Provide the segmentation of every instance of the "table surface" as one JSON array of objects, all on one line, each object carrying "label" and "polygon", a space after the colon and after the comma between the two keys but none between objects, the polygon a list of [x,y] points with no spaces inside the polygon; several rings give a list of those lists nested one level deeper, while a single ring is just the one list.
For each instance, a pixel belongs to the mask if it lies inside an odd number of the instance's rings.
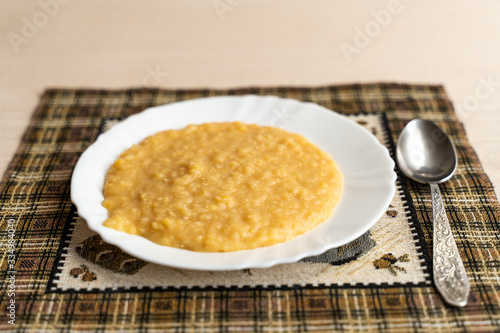
[{"label": "table surface", "polygon": [[449,1],[372,1],[364,3],[326,0],[308,1],[290,0],[174,1],[162,2],[150,0],[140,2],[117,0],[102,1],[88,0],[84,2],[53,0],[49,1],[1,2],[0,81],[0,172],[4,172],[16,149],[42,92],[50,87],[101,88],[105,89],[146,86],[158,86],[164,88],[219,88],[253,86],[311,86],[359,82],[386,82],[431,83],[444,85],[467,132],[468,136],[497,192],[500,185],[500,136],[497,128],[500,123],[500,19],[500,1],[482,1],[480,7],[473,3]]}]

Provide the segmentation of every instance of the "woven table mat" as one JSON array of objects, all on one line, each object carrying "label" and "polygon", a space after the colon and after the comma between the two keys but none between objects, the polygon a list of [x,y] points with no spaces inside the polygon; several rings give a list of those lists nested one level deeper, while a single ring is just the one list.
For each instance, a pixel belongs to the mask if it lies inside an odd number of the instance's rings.
[{"label": "woven table mat", "polygon": [[[275,87],[222,90],[179,90],[133,89],[116,91],[53,89],[44,93],[21,143],[0,185],[0,211],[3,253],[1,262],[2,274],[1,306],[4,314],[0,322],[0,329],[33,331],[48,330],[66,331],[147,330],[184,332],[239,331],[427,331],[500,331],[500,209],[490,181],[484,173],[442,86],[391,84],[364,84],[306,88]],[[270,271],[239,271],[226,274],[222,283],[209,272],[195,275],[135,261],[133,267],[126,272],[120,271],[123,267],[104,267],[95,261],[95,248],[107,246],[83,229],[86,224],[78,218],[69,197],[72,171],[80,155],[109,124],[150,107],[189,99],[221,95],[271,95],[313,102],[350,117],[369,128],[394,153],[394,143],[405,124],[415,118],[431,119],[451,137],[457,149],[459,164],[455,177],[440,186],[452,229],[471,283],[471,291],[468,305],[462,309],[446,306],[431,283],[432,213],[429,187],[407,179],[398,171],[398,195],[382,220],[355,244],[295,264],[283,265]],[[318,281],[308,279],[273,281],[279,274],[285,276],[305,267],[316,267],[326,277]],[[384,240],[396,229],[383,227],[392,224],[404,231],[408,229],[409,247],[391,245]],[[155,282],[144,283],[154,273],[162,278]],[[168,279],[181,281],[168,284]],[[94,249],[85,253],[84,248]]]}]

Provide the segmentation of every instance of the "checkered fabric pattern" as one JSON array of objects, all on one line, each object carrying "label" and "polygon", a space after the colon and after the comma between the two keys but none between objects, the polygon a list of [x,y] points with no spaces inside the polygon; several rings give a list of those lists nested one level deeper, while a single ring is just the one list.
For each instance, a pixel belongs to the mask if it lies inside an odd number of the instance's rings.
[{"label": "checkered fabric pattern", "polygon": [[[500,331],[500,208],[492,187],[466,137],[464,129],[454,113],[452,105],[441,86],[394,84],[383,83],[303,88],[299,87],[253,88],[222,90],[180,90],[134,89],[117,91],[53,89],[44,93],[18,149],[0,185],[0,229],[2,240],[0,305],[3,313],[0,322],[0,330],[39,331],[113,331],[209,332],[320,331],[383,331],[387,332],[424,331],[462,332],[467,331]],[[378,286],[351,285],[223,288],[182,288],[178,289],[81,291],[68,293],[52,292],[48,285],[57,272],[54,264],[62,252],[61,241],[69,226],[73,209],[70,199],[70,183],[72,171],[80,155],[99,135],[104,119],[123,118],[150,107],[189,99],[221,95],[271,95],[313,102],[343,114],[359,114],[384,113],[393,145],[405,124],[415,118],[430,119],[439,125],[451,138],[457,149],[459,164],[456,174],[451,180],[440,186],[452,229],[471,283],[471,291],[468,305],[462,309],[446,306],[432,285],[399,286],[390,284]],[[418,225],[415,232],[425,241],[427,254],[432,247],[432,210],[429,187],[407,179],[397,170],[401,185],[408,196],[408,210]]]}]

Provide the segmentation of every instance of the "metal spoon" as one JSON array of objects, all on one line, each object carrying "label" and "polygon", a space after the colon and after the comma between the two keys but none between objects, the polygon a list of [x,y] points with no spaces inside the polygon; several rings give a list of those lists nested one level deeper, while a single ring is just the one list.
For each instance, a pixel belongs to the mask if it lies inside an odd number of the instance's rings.
[{"label": "metal spoon", "polygon": [[433,210],[433,267],[434,283],[446,302],[455,306],[465,306],[468,298],[470,286],[467,276],[449,225],[438,184],[448,180],[453,176],[457,166],[457,159],[454,146],[444,132],[432,122],[427,120],[415,119],[408,123],[399,137],[397,145],[397,163],[401,171],[410,178],[418,182],[430,184]]}]

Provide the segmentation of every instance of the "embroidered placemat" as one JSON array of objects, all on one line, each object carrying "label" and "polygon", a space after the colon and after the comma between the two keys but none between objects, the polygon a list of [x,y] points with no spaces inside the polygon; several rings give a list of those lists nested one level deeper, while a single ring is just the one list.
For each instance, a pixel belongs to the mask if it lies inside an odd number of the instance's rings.
[{"label": "embroidered placemat", "polygon": [[[0,187],[1,222],[3,255],[1,264],[3,277],[1,304],[5,314],[0,323],[2,329],[51,330],[100,330],[243,331],[422,330],[498,330],[500,326],[500,265],[499,206],[492,187],[471,147],[442,86],[386,84],[367,84],[306,88],[258,88],[223,90],[173,90],[135,89],[114,91],[54,89],[45,92]],[[77,216],[69,197],[71,173],[79,156],[98,136],[117,121],[151,106],[202,97],[247,94],[272,95],[314,102],[348,116],[371,131],[394,155],[394,143],[405,124],[413,118],[423,118],[435,121],[454,141],[459,157],[459,167],[454,178],[441,186],[450,222],[471,282],[471,293],[468,306],[462,309],[447,307],[433,288],[430,268],[432,212],[428,187],[406,179],[398,171],[397,192],[387,212],[369,232],[351,243],[299,262],[269,268],[222,272],[201,272],[168,268],[138,260],[105,243]],[[286,118],[287,114],[278,110],[277,117]]]},{"label": "embroidered placemat", "polygon": [[[281,287],[288,286],[361,284],[365,285],[400,284],[430,284],[431,280],[426,268],[431,266],[425,260],[418,235],[413,231],[413,223],[404,203],[406,199],[403,191],[399,185],[398,190],[388,210],[379,222],[366,234],[355,241],[315,257],[310,257],[296,263],[276,266],[268,269],[249,269],[224,272],[197,271],[176,269],[150,264],[127,255],[114,246],[104,243],[96,233],[89,230],[85,221],[74,213],[63,242],[62,255],[57,258],[55,265],[59,269],[54,278],[49,281],[50,291],[61,291],[90,290],[154,288],[233,287],[264,286]],[[391,151],[393,150],[388,134],[387,124],[384,114],[354,114],[348,116],[372,132]],[[118,121],[107,119],[101,128],[105,130]],[[285,119],[290,116],[283,110],[276,110]],[[117,272],[122,273],[118,280],[115,276]]]}]

